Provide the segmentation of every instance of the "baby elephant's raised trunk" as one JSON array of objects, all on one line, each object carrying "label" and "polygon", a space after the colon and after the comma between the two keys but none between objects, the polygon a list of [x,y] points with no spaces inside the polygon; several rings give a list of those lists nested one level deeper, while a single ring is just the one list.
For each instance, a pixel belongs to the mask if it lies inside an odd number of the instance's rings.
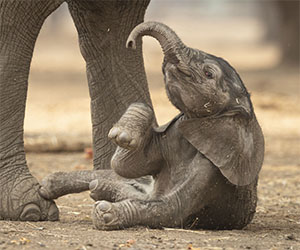
[{"label": "baby elephant's raised trunk", "polygon": [[126,47],[134,49],[136,48],[136,40],[140,38],[145,35],[151,36],[158,40],[162,48],[164,54],[168,61],[172,61],[173,63],[177,63],[180,61],[183,50],[186,47],[181,40],[172,29],[165,25],[161,23],[155,22],[146,22],[138,25],[134,28],[130,34],[126,43]]}]

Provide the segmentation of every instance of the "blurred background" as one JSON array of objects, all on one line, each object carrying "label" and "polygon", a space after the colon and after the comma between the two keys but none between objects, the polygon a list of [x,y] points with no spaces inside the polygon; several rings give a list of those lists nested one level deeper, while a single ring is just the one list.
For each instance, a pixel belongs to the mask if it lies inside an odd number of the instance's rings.
[{"label": "blurred background", "polygon": [[[151,0],[145,19],[160,21],[173,28],[183,41],[187,45],[224,58],[237,69],[251,94],[257,116],[266,137],[266,162],[272,164],[291,164],[299,166],[300,146],[300,114],[299,43],[299,1],[258,1],[246,0],[240,1],[218,0],[203,1],[189,0]],[[28,99],[25,123],[25,145],[27,151],[79,151],[91,145],[91,122],[89,106],[89,98],[84,61],[80,54],[77,38],[77,33],[65,3],[47,19],[42,29],[36,45],[30,74]],[[166,122],[179,112],[169,103],[164,90],[163,79],[161,71],[162,53],[158,43],[152,38],[144,37],[144,60],[151,94],[157,118],[161,125]]]}]

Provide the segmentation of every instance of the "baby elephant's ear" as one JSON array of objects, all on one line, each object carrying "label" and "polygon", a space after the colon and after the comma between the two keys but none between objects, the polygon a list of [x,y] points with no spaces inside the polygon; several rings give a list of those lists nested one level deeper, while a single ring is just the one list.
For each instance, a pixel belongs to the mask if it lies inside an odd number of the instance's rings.
[{"label": "baby elephant's ear", "polygon": [[183,136],[200,152],[213,163],[232,184],[241,186],[250,184],[256,179],[263,163],[264,151],[264,139],[260,128],[255,117],[253,117],[251,121],[247,121],[243,118],[223,117],[214,119],[210,118],[200,118],[184,120],[179,124],[179,129]]}]

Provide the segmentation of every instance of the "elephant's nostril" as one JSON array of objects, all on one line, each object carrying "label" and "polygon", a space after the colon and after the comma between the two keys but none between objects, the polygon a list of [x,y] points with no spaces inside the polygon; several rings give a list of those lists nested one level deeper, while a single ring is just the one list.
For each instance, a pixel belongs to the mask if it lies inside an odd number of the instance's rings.
[{"label": "elephant's nostril", "polygon": [[127,48],[136,49],[136,46],[134,41],[133,40],[129,40],[126,45]]}]

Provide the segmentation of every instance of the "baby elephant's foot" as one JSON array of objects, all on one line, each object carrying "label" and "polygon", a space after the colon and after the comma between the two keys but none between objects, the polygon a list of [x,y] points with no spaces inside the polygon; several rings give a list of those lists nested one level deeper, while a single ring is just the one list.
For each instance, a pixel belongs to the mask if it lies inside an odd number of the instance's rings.
[{"label": "baby elephant's foot", "polygon": [[137,132],[130,131],[120,127],[113,127],[110,131],[108,137],[114,141],[114,143],[123,148],[130,150],[132,150],[138,147],[138,146],[141,142],[142,139],[140,134],[136,133]]},{"label": "baby elephant's foot", "polygon": [[100,230],[114,230],[126,228],[131,226],[135,224],[129,217],[131,217],[135,210],[131,211],[127,211],[132,209],[132,205],[131,205],[129,200],[123,200],[125,201],[114,203],[113,203],[106,201],[99,201],[95,203],[93,214],[92,212],[93,222],[96,228]]},{"label": "baby elephant's foot", "polygon": [[43,179],[41,184],[40,193],[44,198],[49,199],[56,199],[61,196],[71,193],[75,193],[73,191],[75,184],[77,180],[73,178],[73,182],[74,183],[70,182],[71,178],[70,173],[58,172],[50,174]]},{"label": "baby elephant's foot", "polygon": [[107,136],[115,143],[119,146],[126,149],[132,150],[138,148],[141,143],[145,137],[145,136],[152,124],[154,119],[154,114],[152,109],[148,106],[142,103],[134,103],[130,105],[130,106],[120,119],[117,124],[115,124]]}]

